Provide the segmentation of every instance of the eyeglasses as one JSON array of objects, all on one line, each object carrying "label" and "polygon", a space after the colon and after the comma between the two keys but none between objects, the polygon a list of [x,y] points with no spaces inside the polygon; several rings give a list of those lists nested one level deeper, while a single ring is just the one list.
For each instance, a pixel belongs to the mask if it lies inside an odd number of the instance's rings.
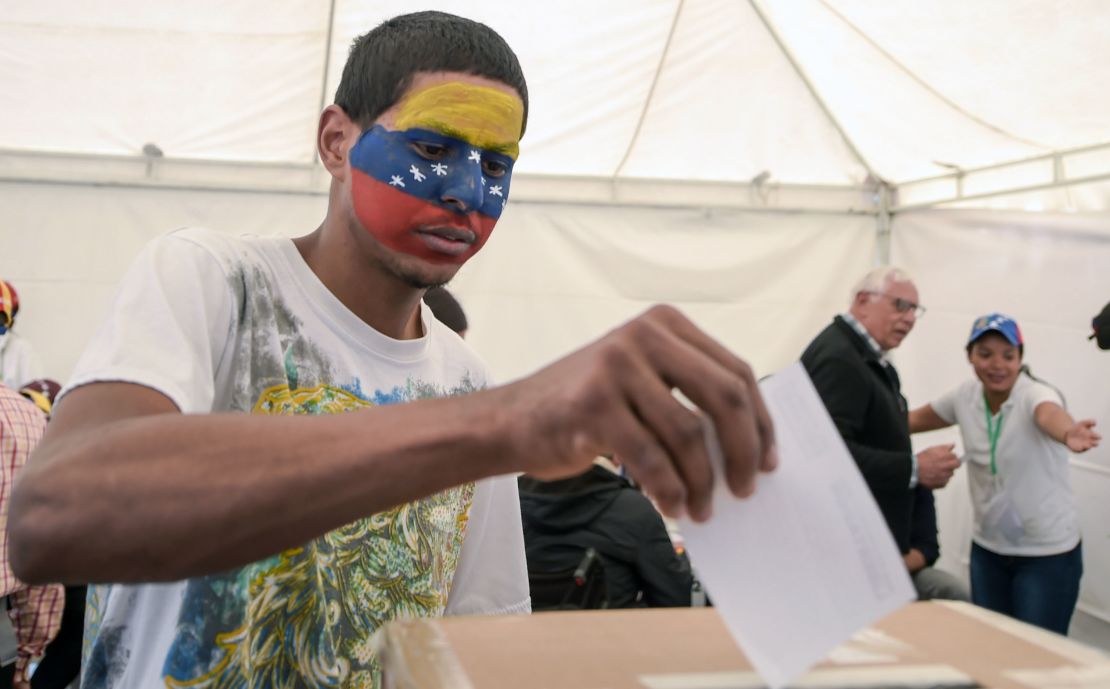
[{"label": "eyeglasses", "polygon": [[887,294],[882,292],[870,291],[869,294],[886,297],[891,300],[896,312],[902,314],[912,310],[915,318],[920,318],[926,313],[926,308],[914,302]]}]

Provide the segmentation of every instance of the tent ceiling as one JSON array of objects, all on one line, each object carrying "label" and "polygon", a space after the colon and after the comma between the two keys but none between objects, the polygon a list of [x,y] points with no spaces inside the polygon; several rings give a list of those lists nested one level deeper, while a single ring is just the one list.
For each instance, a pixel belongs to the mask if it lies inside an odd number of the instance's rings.
[{"label": "tent ceiling", "polygon": [[[776,185],[867,186],[875,177],[898,183],[1110,141],[1110,91],[1104,66],[1110,63],[1110,6],[1100,0],[1074,0],[1065,11],[1037,0],[1000,0],[874,3],[861,0],[641,0],[517,2],[500,5],[462,0],[444,0],[435,7],[485,21],[504,35],[519,54],[529,80],[531,115],[519,169],[523,174],[739,183],[766,173]],[[351,39],[388,16],[416,8],[410,3],[346,0],[328,3],[272,0],[120,0],[105,10],[101,2],[15,0],[0,19],[0,148],[20,152],[140,156],[144,143],[155,142],[169,160],[313,165],[315,124],[321,103],[331,101]]]}]

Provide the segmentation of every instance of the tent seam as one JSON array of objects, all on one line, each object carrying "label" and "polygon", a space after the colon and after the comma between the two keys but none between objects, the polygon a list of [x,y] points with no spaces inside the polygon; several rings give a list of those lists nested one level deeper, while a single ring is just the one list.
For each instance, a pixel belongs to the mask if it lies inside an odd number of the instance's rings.
[{"label": "tent seam", "polygon": [[825,0],[820,0],[822,6],[865,41],[889,62],[940,101],[959,114],[986,128],[1012,140],[1049,152],[1056,150],[1051,146],[1028,139],[1008,131],[997,125],[991,123],[961,106],[917,75],[850,20],[835,9]]},{"label": "tent seam", "polygon": [[624,153],[612,176],[614,182],[618,179],[637,142],[651,105],[658,82],[669,52],[685,2],[685,0],[679,0],[672,22],[647,94],[635,128]]}]

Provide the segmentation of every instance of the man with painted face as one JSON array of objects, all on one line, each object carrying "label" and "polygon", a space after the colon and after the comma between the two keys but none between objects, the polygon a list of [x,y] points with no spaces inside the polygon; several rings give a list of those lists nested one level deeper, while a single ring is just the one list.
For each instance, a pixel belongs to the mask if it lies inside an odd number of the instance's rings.
[{"label": "man with painted face", "polygon": [[914,456],[910,439],[906,402],[901,392],[899,375],[885,356],[907,337],[924,309],[919,305],[917,288],[905,272],[889,265],[872,270],[853,287],[849,311],[840,315],[815,338],[802,355],[801,360],[870,489],[911,572],[916,568],[910,535],[916,488],[934,489],[945,486],[959,464],[950,444],[931,447]]},{"label": "man with painted face", "polygon": [[0,280],[0,382],[15,390],[41,375],[39,361],[29,342],[14,331],[15,320],[20,308],[19,296],[14,286],[5,280]]},{"label": "man with painted face", "polygon": [[425,288],[446,282],[488,239],[504,207],[527,113],[527,89],[515,56],[499,35],[484,25],[433,11],[395,17],[354,42],[334,103],[321,114],[316,143],[321,163],[332,176],[327,215],[316,231],[294,240],[231,236],[198,229],[181,230],[151,243],[126,275],[106,322],[80,361],[40,447],[13,496],[10,521],[13,566],[26,581],[108,582],[89,593],[90,652],[83,667],[82,687],[376,687],[381,677],[369,641],[373,632],[395,617],[524,612],[529,607],[515,472],[552,480],[580,473],[601,453],[615,453],[665,512],[707,519],[714,480],[698,418],[671,394],[676,387],[715,421],[727,459],[722,478],[737,496],[753,492],[757,473],[775,465],[773,431],[750,368],[670,308],[656,307],[578,352],[512,385],[487,389],[487,370],[473,352],[420,304]]}]

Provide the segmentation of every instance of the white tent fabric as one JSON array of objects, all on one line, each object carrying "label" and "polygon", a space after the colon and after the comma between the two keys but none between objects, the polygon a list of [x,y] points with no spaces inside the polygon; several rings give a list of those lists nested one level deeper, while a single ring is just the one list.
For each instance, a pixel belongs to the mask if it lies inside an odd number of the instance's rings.
[{"label": "white tent fabric", "polygon": [[[532,113],[519,168],[525,174],[747,181],[765,172],[779,184],[862,185],[871,176],[897,183],[1110,141],[1109,97],[1103,66],[1110,63],[1110,7],[1098,0],[1075,0],[1064,11],[1036,0],[1003,0],[869,3],[858,0],[615,0],[602,6],[583,0],[489,4],[450,0],[435,7],[471,16],[498,29],[518,51],[529,79]],[[332,5],[294,1],[217,0],[94,3],[66,0],[44,3],[17,0],[6,5],[0,28],[0,112],[6,113],[0,147],[12,151],[140,156],[144,144],[155,143],[168,158],[310,165],[317,112],[332,99],[351,39],[383,19],[416,6],[378,0],[334,0]]]},{"label": "white tent fabric", "polygon": [[[1075,411],[1110,426],[1110,357],[1082,340],[1090,317],[1110,296],[1110,76],[1110,3],[1074,0],[1063,5],[1027,0],[865,2],[861,0],[529,0],[498,4],[443,0],[434,7],[484,21],[502,33],[519,54],[530,86],[530,118],[510,204],[490,244],[453,283],[473,321],[471,340],[503,381],[516,378],[582,344],[654,301],[674,303],[765,375],[794,360],[808,341],[847,302],[849,285],[872,264],[889,258],[916,273],[929,313],[897,356],[911,403],[921,403],[968,375],[959,344],[972,317],[982,311],[1010,310],[1025,327],[1035,371],[1064,388]],[[319,110],[331,101],[351,39],[389,16],[428,6],[394,1],[124,0],[114,3],[10,0],[0,19],[0,275],[16,283],[24,302],[18,329],[35,344],[50,376],[64,381],[127,264],[147,239],[181,225],[204,225],[225,231],[294,236],[315,229],[325,209],[328,177],[315,162],[314,137]],[[1110,446],[1075,461],[1086,539],[1085,609],[1110,621],[1110,550],[1105,503]],[[968,513],[958,482],[939,496],[946,567],[960,571]]]}]

